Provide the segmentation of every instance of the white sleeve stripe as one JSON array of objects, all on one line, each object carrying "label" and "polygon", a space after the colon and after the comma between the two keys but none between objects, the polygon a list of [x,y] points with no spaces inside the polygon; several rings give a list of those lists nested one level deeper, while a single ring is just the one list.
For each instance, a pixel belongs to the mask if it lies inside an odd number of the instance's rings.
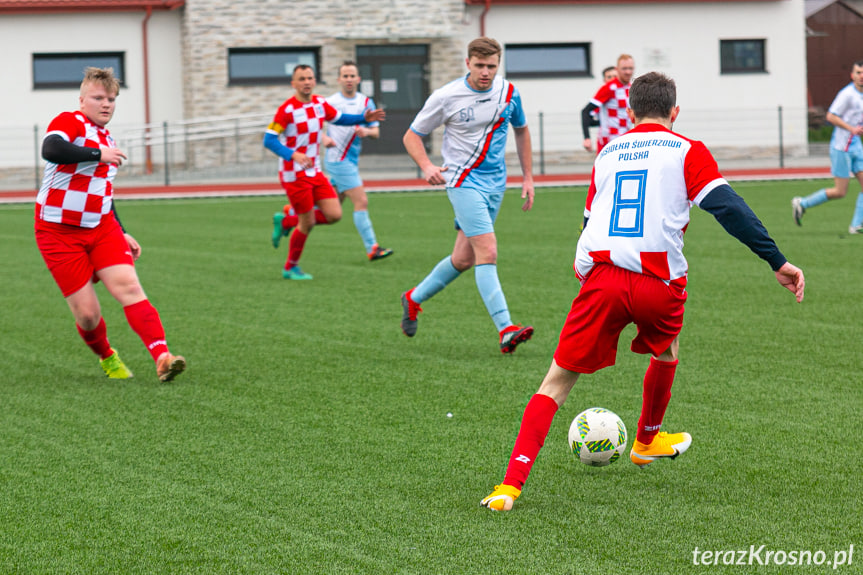
[{"label": "white sleeve stripe", "polygon": [[694,204],[700,207],[700,204],[706,195],[714,189],[722,185],[726,185],[729,183],[723,178],[719,178],[710,182],[698,193],[693,201]]},{"label": "white sleeve stripe", "polygon": [[59,135],[63,139],[68,142],[70,141],[68,136],[65,132],[57,130],[53,131],[51,131],[46,133],[44,137],[43,135],[43,140],[49,136],[54,135]]}]

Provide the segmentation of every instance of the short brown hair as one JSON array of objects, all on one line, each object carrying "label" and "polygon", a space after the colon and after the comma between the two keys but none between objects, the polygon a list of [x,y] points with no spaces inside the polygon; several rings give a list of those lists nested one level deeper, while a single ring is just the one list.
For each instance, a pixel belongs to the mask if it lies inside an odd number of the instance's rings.
[{"label": "short brown hair", "polygon": [[339,76],[341,74],[341,70],[342,68],[347,66],[351,66],[356,68],[358,73],[359,73],[359,68],[356,62],[352,60],[345,60],[339,65],[338,72]]},{"label": "short brown hair", "polygon": [[82,95],[85,85],[92,83],[98,84],[105,88],[108,93],[116,96],[119,92],[120,84],[119,80],[115,77],[113,68],[105,68],[87,67],[84,71],[84,78],[81,84],[81,89]]},{"label": "short brown hair", "polygon": [[676,85],[673,79],[659,72],[649,72],[637,78],[633,81],[629,91],[629,106],[637,118],[669,118],[676,103]]},{"label": "short brown hair", "polygon": [[314,73],[314,68],[311,66],[307,64],[297,64],[294,68],[292,72],[292,76],[296,74],[297,71],[302,70],[309,69],[313,71]]},{"label": "short brown hair", "polygon": [[494,39],[487,37],[479,37],[469,43],[467,52],[468,58],[472,57],[485,58],[495,55],[499,55],[502,51],[500,44]]}]

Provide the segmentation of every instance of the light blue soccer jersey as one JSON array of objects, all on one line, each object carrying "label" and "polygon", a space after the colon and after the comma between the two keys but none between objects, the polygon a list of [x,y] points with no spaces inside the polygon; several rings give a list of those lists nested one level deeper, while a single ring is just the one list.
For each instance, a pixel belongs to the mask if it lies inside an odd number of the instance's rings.
[{"label": "light blue soccer jersey", "polygon": [[[852,126],[863,126],[863,93],[856,89],[854,83],[850,83],[839,92],[828,111]],[[830,147],[837,150],[846,151],[854,144],[860,145],[860,136],[852,136],[850,132],[835,125],[831,138]]]},{"label": "light blue soccer jersey", "polygon": [[[336,162],[348,161],[358,165],[361,148],[361,139],[355,135],[355,126],[349,125],[343,126],[330,123],[327,127],[327,135],[334,140],[335,146],[326,149],[326,163],[330,165]],[[373,100],[358,92],[350,99],[345,97],[340,91],[327,98],[327,102],[344,114],[362,114],[367,110],[374,110],[375,108]],[[379,126],[379,122],[363,123],[360,125],[371,128]]]},{"label": "light blue soccer jersey", "polygon": [[412,123],[410,129],[423,138],[442,124],[445,128],[442,147],[443,162],[448,169],[442,174],[448,178],[447,188],[469,187],[483,190],[496,191],[506,189],[505,149],[509,123],[518,128],[525,127],[527,123],[519,92],[511,83],[498,76],[494,80],[490,89],[482,92],[472,89],[464,76],[434,91]]}]

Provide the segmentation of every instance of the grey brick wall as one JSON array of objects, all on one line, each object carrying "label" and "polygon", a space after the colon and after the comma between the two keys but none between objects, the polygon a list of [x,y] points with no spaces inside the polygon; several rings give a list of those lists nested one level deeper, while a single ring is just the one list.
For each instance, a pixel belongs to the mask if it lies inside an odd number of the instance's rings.
[{"label": "grey brick wall", "polygon": [[[432,91],[464,72],[464,3],[460,0],[337,0],[323,1],[301,0],[187,0],[183,20],[184,114],[187,119],[274,111],[293,92],[289,85],[228,86],[228,48],[255,47],[320,47],[321,80],[317,92],[326,95],[336,90],[336,72],[338,64],[345,59],[355,59],[354,48],[357,44],[399,44],[424,43],[430,46],[429,84]],[[200,144],[192,153],[194,165],[201,166],[216,161],[214,152]],[[255,158],[261,157],[254,138],[244,138],[242,148]],[[433,149],[439,149],[439,134],[433,142]]]}]

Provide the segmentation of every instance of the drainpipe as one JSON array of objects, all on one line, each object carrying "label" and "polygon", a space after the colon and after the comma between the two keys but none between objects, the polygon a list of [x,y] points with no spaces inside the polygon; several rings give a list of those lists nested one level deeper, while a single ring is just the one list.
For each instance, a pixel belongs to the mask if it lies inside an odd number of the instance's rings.
[{"label": "drainpipe", "polygon": [[[148,127],[151,121],[150,114],[150,97],[148,51],[148,22],[152,13],[152,6],[147,6],[145,16],[142,22],[142,41],[143,63],[144,97],[144,105],[145,123]],[[147,142],[145,146],[146,162],[146,174],[152,174],[152,167],[151,148],[149,142],[149,127],[146,131]]]},{"label": "drainpipe", "polygon": [[491,0],[485,0],[485,5],[483,10],[480,16],[480,36],[486,36],[485,27],[485,20],[486,14],[490,11],[491,5]]}]

